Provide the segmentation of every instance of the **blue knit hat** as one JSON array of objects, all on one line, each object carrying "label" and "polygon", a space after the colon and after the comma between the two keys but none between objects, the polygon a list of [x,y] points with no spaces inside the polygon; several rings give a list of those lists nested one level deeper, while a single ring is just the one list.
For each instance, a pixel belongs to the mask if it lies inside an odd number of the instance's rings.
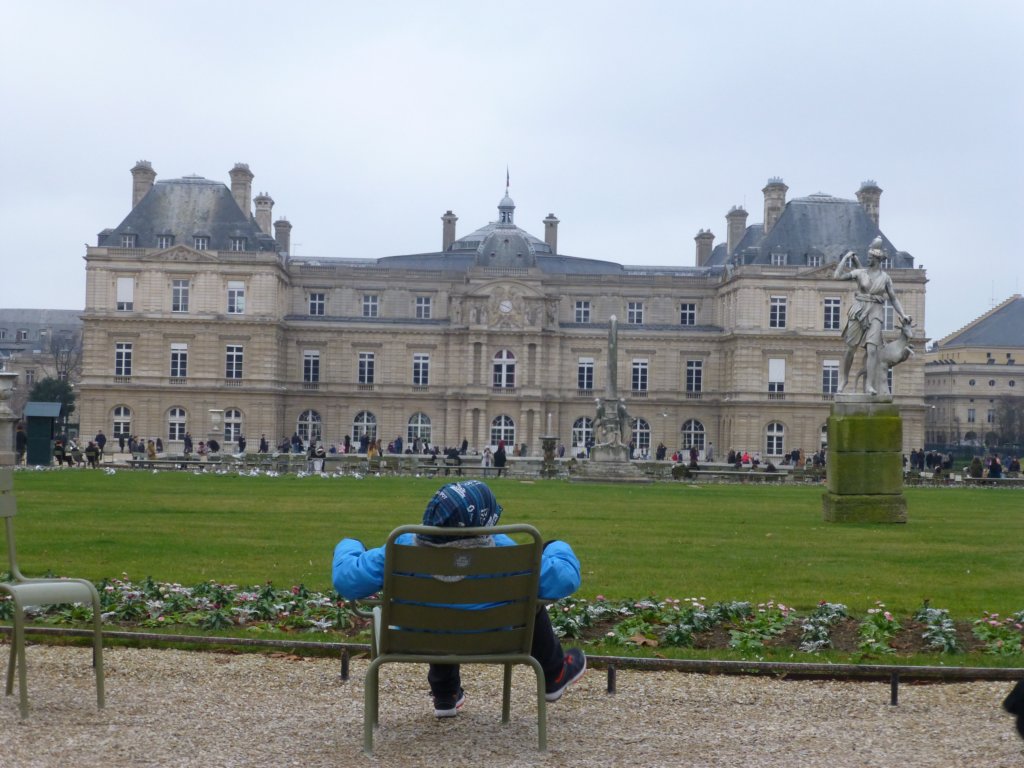
[{"label": "blue knit hat", "polygon": [[[488,486],[481,481],[471,480],[446,485],[436,492],[427,505],[423,518],[423,525],[443,527],[483,527],[495,525],[500,517],[502,509]],[[423,537],[429,540],[444,541],[435,537]]]}]

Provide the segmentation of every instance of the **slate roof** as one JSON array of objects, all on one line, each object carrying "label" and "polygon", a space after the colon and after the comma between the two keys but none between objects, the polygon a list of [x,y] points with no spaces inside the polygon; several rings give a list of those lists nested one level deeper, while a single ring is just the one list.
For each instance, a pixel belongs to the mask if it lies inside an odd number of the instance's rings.
[{"label": "slate roof", "polygon": [[879,229],[865,209],[858,201],[839,198],[822,193],[788,201],[771,231],[765,236],[763,224],[754,224],[747,227],[732,257],[728,256],[726,243],[720,243],[713,249],[708,265],[739,264],[772,264],[772,253],[786,253],[786,264],[793,266],[807,266],[809,255],[821,254],[823,264],[835,262],[848,250],[854,250],[865,264],[868,245],[877,237],[881,236],[894,268],[913,268],[913,256],[898,250]]},{"label": "slate roof", "polygon": [[209,237],[208,250],[231,250],[231,238],[244,237],[247,242],[247,251],[277,251],[276,241],[260,229],[252,215],[242,211],[226,185],[197,176],[188,176],[183,178],[157,181],[117,228],[102,231],[98,238],[98,246],[120,247],[124,234],[136,234],[136,248],[156,248],[158,235],[174,235],[174,244],[192,246],[196,235]]},{"label": "slate roof", "polygon": [[1015,295],[970,323],[962,329],[936,342],[936,350],[971,347],[994,348],[1000,347],[1017,348],[1024,348],[1024,298],[1019,293]]},{"label": "slate roof", "polygon": [[[31,351],[42,348],[43,344],[40,334],[44,330],[55,335],[63,333],[80,333],[82,329],[81,310],[31,309],[0,309],[0,328],[6,332],[0,342],[0,355],[6,356],[14,352]],[[25,330],[29,333],[26,341],[18,341],[17,334],[18,330]]]}]

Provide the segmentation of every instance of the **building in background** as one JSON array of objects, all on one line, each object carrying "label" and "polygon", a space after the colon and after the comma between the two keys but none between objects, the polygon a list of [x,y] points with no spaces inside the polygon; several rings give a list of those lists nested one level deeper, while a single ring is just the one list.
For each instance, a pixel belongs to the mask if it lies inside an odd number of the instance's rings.
[{"label": "building in background", "polygon": [[1024,298],[1017,293],[959,330],[934,343],[927,353],[925,370],[926,448],[944,450],[959,447],[969,447],[980,450],[985,446],[1020,446],[1024,439]]},{"label": "building in background", "polygon": [[[538,238],[519,226],[507,187],[494,220],[460,237],[452,210],[441,215],[440,250],[374,259],[290,255],[291,223],[272,219],[273,199],[265,193],[252,199],[252,172],[242,163],[230,170],[230,186],[198,177],[161,180],[144,160],[133,167],[132,208],[120,225],[103,231],[86,253],[85,361],[79,401],[82,429],[162,438],[172,451],[187,431],[199,440],[211,429],[211,411],[223,411],[226,441],[266,434],[273,444],[293,434],[339,444],[345,436],[457,446],[465,439],[474,450],[503,440],[536,455],[548,423],[570,450],[579,451],[593,437],[594,401],[607,387],[609,317],[618,317],[618,391],[625,396],[638,452],[714,445],[718,457],[731,448],[780,457],[797,449],[809,454],[826,442],[825,423],[837,385],[843,344],[840,334],[852,295],[848,283],[831,279],[836,259],[849,248],[864,255],[878,230],[880,188],[866,181],[853,201],[820,194],[786,201],[786,185],[773,178],[764,189],[764,223],[747,225],[747,211],[735,207],[726,215],[727,241],[716,245],[711,231],[700,230],[689,266],[647,267],[569,256],[559,250],[559,218],[549,213]],[[925,437],[921,357],[895,368],[893,389],[904,416],[907,450]],[[905,308],[923,328],[926,278],[910,256],[888,244],[891,258],[887,266]]]},{"label": "building in background", "polygon": [[29,309],[0,309],[0,369],[19,374],[9,406],[14,413],[20,415],[28,398],[28,394],[36,383],[46,378],[64,380],[76,387],[80,379],[82,367],[82,323],[80,310]]}]

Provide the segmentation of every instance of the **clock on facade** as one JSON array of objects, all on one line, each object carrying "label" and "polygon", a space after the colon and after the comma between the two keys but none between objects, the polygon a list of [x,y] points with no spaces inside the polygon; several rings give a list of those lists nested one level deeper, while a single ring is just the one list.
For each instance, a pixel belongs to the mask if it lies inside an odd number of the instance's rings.
[{"label": "clock on facade", "polygon": [[506,298],[500,302],[498,307],[501,313],[506,314],[510,313],[513,308],[512,302]]}]

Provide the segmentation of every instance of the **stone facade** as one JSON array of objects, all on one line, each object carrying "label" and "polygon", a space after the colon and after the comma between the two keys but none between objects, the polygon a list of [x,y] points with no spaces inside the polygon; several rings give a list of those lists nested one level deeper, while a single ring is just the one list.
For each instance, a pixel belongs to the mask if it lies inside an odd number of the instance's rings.
[{"label": "stone facade", "polygon": [[[642,451],[713,445],[718,458],[731,448],[772,456],[819,449],[832,398],[832,370],[844,349],[839,333],[850,299],[849,285],[832,279],[835,258],[848,247],[863,252],[879,230],[859,203],[822,196],[785,202],[782,180],[770,181],[771,243],[760,224],[732,231],[730,246],[713,247],[710,231],[697,234],[699,266],[639,267],[557,254],[557,217],[545,218],[543,241],[516,226],[510,196],[499,202],[498,220],[458,239],[452,212],[443,215],[442,252],[371,259],[292,257],[287,253],[288,222],[275,222],[276,239],[266,233],[269,209],[256,216],[236,202],[251,200],[249,167],[236,165],[231,187],[196,177],[154,182],[119,227],[102,232],[97,246],[88,247],[83,370],[79,402],[82,430],[161,437],[172,450],[185,429],[199,440],[210,430],[210,409],[224,409],[229,440],[242,431],[252,451],[263,433],[273,445],[295,432],[337,443],[367,431],[384,442],[421,437],[443,447],[467,441],[473,450],[504,440],[537,455],[548,418],[569,452],[589,437],[595,397],[604,396],[609,318],[618,317],[618,387],[635,422],[634,439]],[[894,399],[904,415],[906,450],[923,440],[922,363],[916,357],[894,370]],[[893,250],[896,262],[888,267],[905,308],[923,329],[926,278],[907,255]],[[864,232],[837,242],[794,243],[792,234],[807,211],[826,219],[855,219]],[[203,205],[220,213],[204,218]]]},{"label": "stone facade", "polygon": [[936,342],[925,357],[926,447],[941,449],[962,445],[982,447],[989,433],[1000,431],[999,416],[1001,399],[1024,397],[1024,297],[1016,294],[957,331]]}]

